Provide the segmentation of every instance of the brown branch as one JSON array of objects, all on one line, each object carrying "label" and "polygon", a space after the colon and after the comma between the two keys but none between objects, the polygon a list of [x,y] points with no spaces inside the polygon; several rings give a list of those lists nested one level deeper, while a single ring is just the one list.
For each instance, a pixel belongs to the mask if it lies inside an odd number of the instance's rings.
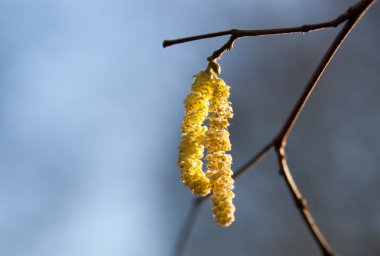
[{"label": "brown branch", "polygon": [[223,36],[227,35],[231,35],[233,32],[233,30],[225,30],[227,31],[222,31],[218,32],[205,34],[199,35],[183,38],[176,39],[172,40],[164,40],[163,42],[163,46],[164,48],[177,44],[193,41],[198,40],[211,38]]},{"label": "brown branch", "polygon": [[[362,0],[350,8],[340,16],[332,21],[316,24],[300,26],[301,27],[260,30],[236,30],[236,29],[186,38],[174,40],[168,40],[164,41],[164,47],[180,43],[202,39],[226,35],[231,35],[230,39],[219,49],[212,54],[208,59],[210,61],[217,59],[227,50],[231,49],[236,39],[245,36],[253,36],[277,34],[305,32],[330,27],[334,27],[346,21],[344,26],[334,40],[313,73],[304,90],[300,97],[296,103],[281,129],[272,141],[264,147],[235,173],[232,178],[237,178],[254,166],[262,159],[266,156],[269,151],[274,148],[276,152],[281,173],[282,174],[296,204],[306,224],[324,255],[329,256],[335,255],[333,250],[324,237],[315,222],[308,208],[306,199],[302,195],[297,186],[293,178],[288,165],[286,157],[286,145],[288,136],[316,85],[326,68],[345,39],[355,26],[377,0]],[[186,224],[182,235],[182,242],[183,246],[189,238],[192,224]],[[195,199],[192,211],[196,211],[208,196]],[[186,223],[193,223],[195,217],[189,217]]]},{"label": "brown branch", "polygon": [[326,22],[311,24],[307,24],[300,26],[295,27],[279,28],[270,29],[248,30],[233,29],[217,32],[205,34],[182,38],[171,40],[163,40],[163,48],[168,47],[177,44],[193,41],[217,37],[223,36],[230,35],[230,39],[222,47],[215,51],[212,55],[207,58],[210,61],[220,58],[223,53],[227,50],[231,50],[235,41],[242,37],[252,36],[275,35],[285,34],[300,33],[304,33],[323,29],[331,27],[335,27],[349,19],[356,16],[363,8],[368,1],[361,1],[355,5],[350,7],[342,14],[336,18],[332,20]]},{"label": "brown branch", "polygon": [[282,174],[291,193],[297,207],[314,238],[321,249],[324,255],[329,256],[335,255],[335,253],[322,234],[314,220],[308,208],[306,199],[302,195],[299,190],[291,174],[286,158],[285,148],[283,147],[276,148],[276,153],[278,158],[280,169],[281,174]]},{"label": "brown branch", "polygon": [[335,54],[338,49],[352,29],[367,11],[373,3],[378,0],[363,0],[356,5],[356,6],[349,9],[354,16],[350,16],[348,21],[334,40],[327,51],[323,58],[318,65],[307,84],[301,96],[298,100],[295,106],[286,121],[279,134],[279,141],[286,142],[288,135],[304,106],[324,71]]},{"label": "brown branch", "polygon": [[320,78],[336,52],[345,39],[355,26],[373,4],[377,0],[363,0],[358,6],[362,9],[357,9],[355,12],[355,16],[350,17],[350,18],[332,43],[324,56],[318,65],[293,109],[281,130],[273,142],[275,147],[281,172],[300,212],[306,224],[324,255],[336,255],[324,237],[315,222],[307,206],[307,202],[303,197],[298,188],[292,176],[286,160],[286,144],[288,136],[307,101]]},{"label": "brown branch", "polygon": [[251,168],[260,162],[260,160],[261,160],[266,157],[266,156],[273,147],[274,146],[272,142],[264,147],[254,156],[246,163],[241,167],[233,174],[232,178],[236,179],[241,175],[248,171]]},{"label": "brown branch", "polygon": [[[259,163],[262,159],[266,157],[266,156],[274,146],[274,143],[270,143],[265,146],[255,155],[249,160],[232,175],[232,179],[236,179],[243,174],[249,170],[254,166]],[[195,199],[195,203],[200,204],[204,201],[210,197],[210,193],[209,195],[203,197],[199,197]]]}]

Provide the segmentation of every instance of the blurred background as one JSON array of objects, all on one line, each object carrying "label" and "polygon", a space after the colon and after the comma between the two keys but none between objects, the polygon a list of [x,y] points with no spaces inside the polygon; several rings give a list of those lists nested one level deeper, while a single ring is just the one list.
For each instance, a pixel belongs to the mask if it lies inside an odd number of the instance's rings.
[{"label": "blurred background", "polygon": [[[234,28],[251,29],[292,26],[329,20],[337,16],[357,1],[323,0],[190,1],[186,3],[179,1],[64,0],[0,0],[0,255],[15,256],[84,256],[171,255],[181,226],[191,206],[192,196],[179,180],[179,171],[176,163],[181,121],[184,115],[183,104],[194,74],[206,67],[206,58],[228,38],[217,38],[162,48],[162,40]],[[301,191],[307,199],[316,221],[331,244],[342,255],[380,255],[380,249],[380,115],[379,86],[380,56],[380,8],[377,3],[359,24],[343,45],[323,76],[290,136],[288,143],[289,164]],[[230,85],[235,116],[230,127],[235,171],[270,140],[280,128],[311,74],[339,29],[329,29],[316,33],[239,39],[232,52],[226,53],[220,61],[223,79]],[[271,154],[256,167],[236,181],[236,222],[226,230],[214,224],[208,201],[203,205],[185,254],[192,255],[321,255],[306,228],[278,171],[275,155]]]}]

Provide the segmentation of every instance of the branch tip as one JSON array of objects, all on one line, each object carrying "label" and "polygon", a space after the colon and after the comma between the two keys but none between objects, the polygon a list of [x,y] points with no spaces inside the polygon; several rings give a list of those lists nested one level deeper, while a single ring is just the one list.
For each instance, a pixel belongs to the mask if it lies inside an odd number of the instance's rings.
[{"label": "branch tip", "polygon": [[163,48],[165,48],[169,46],[169,44],[168,40],[164,40],[162,44]]}]

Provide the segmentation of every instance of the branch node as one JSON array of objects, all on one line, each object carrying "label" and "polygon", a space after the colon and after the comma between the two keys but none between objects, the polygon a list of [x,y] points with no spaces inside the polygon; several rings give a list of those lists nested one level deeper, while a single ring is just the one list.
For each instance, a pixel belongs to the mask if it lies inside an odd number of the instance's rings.
[{"label": "branch node", "polygon": [[296,203],[298,208],[302,210],[307,209],[308,207],[307,200],[303,198],[297,198]]},{"label": "branch node", "polygon": [[353,7],[349,7],[351,8],[348,8],[347,13],[346,11],[348,18],[347,16],[347,20],[351,20],[357,17],[353,17],[355,16],[355,12],[356,12],[354,8]]},{"label": "branch node", "polygon": [[302,31],[302,33],[304,33],[309,31],[313,28],[309,25],[305,25],[307,24],[303,25],[301,29]]},{"label": "branch node", "polygon": [[231,35],[233,36],[237,36],[238,35],[240,30],[238,29],[231,29]]}]

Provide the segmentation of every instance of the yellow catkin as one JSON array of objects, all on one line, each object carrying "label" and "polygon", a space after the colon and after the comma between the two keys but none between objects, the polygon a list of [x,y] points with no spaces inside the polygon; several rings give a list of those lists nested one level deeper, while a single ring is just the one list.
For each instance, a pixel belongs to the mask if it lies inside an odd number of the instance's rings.
[{"label": "yellow catkin", "polygon": [[[225,152],[232,150],[227,129],[229,125],[228,119],[233,118],[233,113],[231,105],[229,101],[229,86],[221,79],[215,75],[220,73],[220,66],[215,62],[210,62],[208,68],[204,71],[197,74],[191,87],[192,91],[187,97],[185,101],[185,116],[182,125],[182,135],[179,147],[179,154],[178,163],[181,169],[181,179],[185,185],[189,187],[193,194],[204,196],[211,192],[212,210],[216,223],[224,227],[228,227],[234,220],[234,216],[235,208],[232,201],[234,197],[233,189],[234,185],[231,168],[232,160],[231,155]],[[202,160],[206,146],[208,155],[204,158],[207,162],[207,170],[205,175],[202,169]],[[207,118],[209,129],[204,123]]]},{"label": "yellow catkin", "polygon": [[225,152],[231,150],[231,145],[227,128],[229,125],[228,119],[233,117],[233,113],[231,103],[228,99],[229,97],[229,86],[221,79],[216,77],[214,84],[213,94],[210,100],[209,115],[209,128],[205,135],[205,145],[207,148],[207,155],[206,157],[208,170],[206,173],[210,180],[212,194],[211,198],[212,204],[212,210],[216,223],[224,227],[228,227],[234,220],[235,207],[232,202],[235,195],[232,191],[234,187],[234,182],[232,178],[233,173],[231,169],[232,159],[231,155]]},{"label": "yellow catkin", "polygon": [[209,179],[202,170],[202,160],[204,153],[204,148],[205,134],[208,128],[203,123],[208,115],[210,100],[213,94],[213,78],[214,76],[210,70],[206,70],[195,75],[194,82],[191,87],[192,91],[187,97],[185,101],[185,116],[182,125],[182,135],[179,147],[179,153],[178,164],[181,170],[181,179],[186,186],[191,190],[194,195],[199,195],[204,196],[210,193],[210,183]]}]

